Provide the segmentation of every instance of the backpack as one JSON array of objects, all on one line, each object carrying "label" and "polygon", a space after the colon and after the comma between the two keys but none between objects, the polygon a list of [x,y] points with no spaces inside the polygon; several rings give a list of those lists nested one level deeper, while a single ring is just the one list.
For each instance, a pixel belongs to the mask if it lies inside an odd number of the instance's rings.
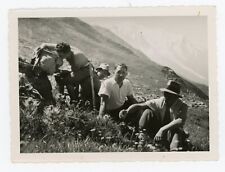
[{"label": "backpack", "polygon": [[44,49],[36,49],[36,51],[34,53],[34,57],[31,61],[32,64],[33,62],[33,70],[34,70],[36,74],[40,75],[40,74],[44,73],[48,75],[51,75],[55,73],[57,69],[57,67],[63,63],[61,60],[59,65],[58,63],[59,59],[57,54],[53,52],[50,52]]}]

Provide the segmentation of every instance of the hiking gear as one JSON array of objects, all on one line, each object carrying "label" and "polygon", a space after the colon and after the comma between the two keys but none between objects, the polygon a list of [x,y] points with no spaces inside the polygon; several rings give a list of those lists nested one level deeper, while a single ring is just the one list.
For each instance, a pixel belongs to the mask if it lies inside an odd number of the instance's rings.
[{"label": "hiking gear", "polygon": [[92,63],[89,63],[89,67],[90,77],[91,84],[92,98],[92,102],[93,110],[96,110],[96,106],[95,93],[94,89],[93,74],[93,68],[91,64]]}]

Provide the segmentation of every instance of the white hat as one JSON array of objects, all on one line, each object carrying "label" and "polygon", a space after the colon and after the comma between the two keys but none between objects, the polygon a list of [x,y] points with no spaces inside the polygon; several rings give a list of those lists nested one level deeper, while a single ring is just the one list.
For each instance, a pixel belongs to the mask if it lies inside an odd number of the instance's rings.
[{"label": "white hat", "polygon": [[95,69],[98,70],[103,70],[107,71],[108,75],[110,75],[109,69],[109,65],[106,63],[101,63],[99,67]]}]

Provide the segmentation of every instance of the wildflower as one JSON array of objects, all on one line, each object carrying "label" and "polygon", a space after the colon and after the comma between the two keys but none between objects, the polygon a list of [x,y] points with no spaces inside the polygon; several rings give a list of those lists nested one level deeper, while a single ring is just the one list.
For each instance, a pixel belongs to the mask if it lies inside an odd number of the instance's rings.
[{"label": "wildflower", "polygon": [[139,145],[143,145],[145,143],[143,141],[139,141]]},{"label": "wildflower", "polygon": [[137,148],[140,149],[142,149],[143,146],[139,144]]},{"label": "wildflower", "polygon": [[54,114],[59,114],[60,113],[60,109],[58,107],[54,107],[52,110]]},{"label": "wildflower", "polygon": [[48,120],[46,119],[41,120],[46,124],[48,124]]},{"label": "wildflower", "polygon": [[61,101],[59,100],[63,99],[63,95],[61,93],[57,93],[55,96],[56,100]]},{"label": "wildflower", "polygon": [[117,148],[117,144],[115,143],[113,143],[112,146],[112,148],[116,149]]},{"label": "wildflower", "polygon": [[96,129],[94,128],[89,131],[93,132],[97,130]]},{"label": "wildflower", "polygon": [[108,120],[110,119],[110,116],[107,114],[106,113],[103,117],[103,119]]},{"label": "wildflower", "polygon": [[78,137],[79,138],[83,137],[82,136],[79,132]]},{"label": "wildflower", "polygon": [[103,152],[104,150],[104,146],[102,145],[100,146],[98,147],[100,148],[98,148],[100,152]]},{"label": "wildflower", "polygon": [[129,152],[133,152],[135,149],[131,147],[130,147],[127,149]]},{"label": "wildflower", "polygon": [[86,100],[88,101],[85,101],[84,107],[85,106],[87,107],[91,105],[90,101]]},{"label": "wildflower", "polygon": [[156,147],[154,145],[150,144],[148,144],[147,147],[148,148],[152,150],[156,150]]},{"label": "wildflower", "polygon": [[106,138],[106,139],[111,140],[113,138],[109,136],[107,137]]},{"label": "wildflower", "polygon": [[135,129],[135,127],[128,126],[129,130],[134,131]]}]

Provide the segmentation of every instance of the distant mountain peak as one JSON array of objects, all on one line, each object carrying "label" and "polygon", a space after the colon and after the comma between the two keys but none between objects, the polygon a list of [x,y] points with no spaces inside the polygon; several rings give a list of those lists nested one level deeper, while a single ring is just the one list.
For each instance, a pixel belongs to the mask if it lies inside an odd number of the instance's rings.
[{"label": "distant mountain peak", "polygon": [[189,81],[188,81],[176,74],[174,70],[166,66],[163,66],[161,72],[162,70],[162,72],[168,80],[175,80],[179,83],[181,84],[181,88],[182,92],[187,93],[185,94],[189,94],[193,93],[197,95],[195,96],[197,96],[204,99],[208,99],[208,95],[206,94],[200,89]]}]

